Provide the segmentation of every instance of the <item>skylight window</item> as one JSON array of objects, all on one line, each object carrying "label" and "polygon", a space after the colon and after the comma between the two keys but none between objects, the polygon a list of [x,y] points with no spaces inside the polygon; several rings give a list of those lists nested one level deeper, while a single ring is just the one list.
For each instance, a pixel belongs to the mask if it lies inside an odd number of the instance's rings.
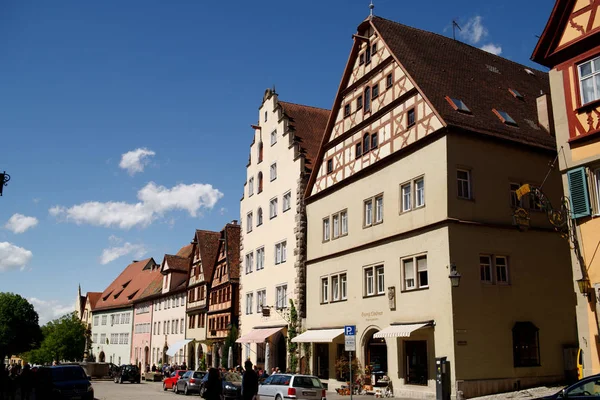
[{"label": "skylight window", "polygon": [[523,95],[515,89],[509,88],[509,92],[516,98],[522,100],[524,99]]},{"label": "skylight window", "polygon": [[498,68],[494,66],[487,64],[486,65],[487,69],[492,72],[499,74],[500,74],[500,72]]},{"label": "skylight window", "polygon": [[529,74],[530,75],[535,75],[533,71],[531,69],[525,68],[525,70],[524,68],[525,72]]},{"label": "skylight window", "polygon": [[518,126],[515,120],[506,112],[501,110],[492,109],[492,110],[502,122],[508,125]]},{"label": "skylight window", "polygon": [[451,98],[448,96],[444,97],[452,107],[453,108],[457,111],[470,114],[472,112],[471,111],[463,101],[459,99],[455,98]]}]

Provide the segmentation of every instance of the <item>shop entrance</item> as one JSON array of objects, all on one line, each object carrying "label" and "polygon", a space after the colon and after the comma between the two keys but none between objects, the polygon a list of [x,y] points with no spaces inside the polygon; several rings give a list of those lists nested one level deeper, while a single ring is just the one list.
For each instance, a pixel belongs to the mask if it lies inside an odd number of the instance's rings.
[{"label": "shop entrance", "polygon": [[[280,333],[276,343],[277,353],[276,366],[283,372],[287,371],[287,349],[285,337]],[[296,371],[291,371],[294,372]]]},{"label": "shop entrance", "polygon": [[405,356],[406,358],[405,362],[406,372],[405,380],[406,384],[419,385],[427,385],[428,377],[427,341],[405,341]]},{"label": "shop entrance", "polygon": [[387,375],[388,367],[388,361],[387,346],[384,338],[374,338],[373,335],[379,331],[373,330],[367,334],[367,340],[364,347],[365,351],[365,367],[368,366],[371,373],[376,375],[376,379],[380,379],[383,375]]},{"label": "shop entrance", "polygon": [[315,343],[315,371],[318,378],[325,379],[329,379],[329,343]]}]

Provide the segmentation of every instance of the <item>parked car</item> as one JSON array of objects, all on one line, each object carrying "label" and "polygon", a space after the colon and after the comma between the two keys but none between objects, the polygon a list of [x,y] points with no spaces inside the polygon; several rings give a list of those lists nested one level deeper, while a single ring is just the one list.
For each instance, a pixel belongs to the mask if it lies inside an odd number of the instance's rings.
[{"label": "parked car", "polygon": [[200,371],[187,371],[181,377],[175,384],[174,391],[175,393],[179,393],[183,392],[186,396],[191,393],[196,393],[200,394],[202,380],[207,373]]},{"label": "parked car", "polygon": [[241,393],[242,375],[237,372],[226,372],[222,377],[222,391],[223,399],[226,400],[231,399],[236,400],[241,399]]},{"label": "parked car", "polygon": [[600,397],[600,374],[587,377],[578,381],[573,384],[566,387],[553,395],[540,398],[545,400],[558,399],[590,399],[590,397]]},{"label": "parked car", "polygon": [[39,367],[36,373],[36,383],[35,390],[37,399],[58,400],[94,400],[94,391],[89,378],[81,366],[75,365],[62,366],[44,367]]},{"label": "parked car", "polygon": [[124,382],[139,383],[141,382],[141,373],[139,369],[136,365],[130,364],[132,365],[122,365],[115,373],[113,377],[114,382],[121,384]]},{"label": "parked car", "polygon": [[323,386],[319,378],[315,376],[307,375],[275,374],[268,377],[259,387],[257,395],[257,400],[282,400],[287,398],[291,398],[299,400],[326,400],[326,390]]},{"label": "parked car", "polygon": [[172,374],[168,376],[163,379],[163,390],[166,390],[165,391],[169,389],[175,390],[175,383],[188,371],[182,370],[175,370]]}]

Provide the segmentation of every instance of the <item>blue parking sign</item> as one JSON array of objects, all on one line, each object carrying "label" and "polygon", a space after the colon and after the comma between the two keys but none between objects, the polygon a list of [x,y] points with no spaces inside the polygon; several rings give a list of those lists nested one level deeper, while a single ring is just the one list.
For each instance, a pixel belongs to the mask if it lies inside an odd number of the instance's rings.
[{"label": "blue parking sign", "polygon": [[346,325],[344,329],[344,335],[347,336],[355,336],[356,334],[356,326],[354,325]]}]

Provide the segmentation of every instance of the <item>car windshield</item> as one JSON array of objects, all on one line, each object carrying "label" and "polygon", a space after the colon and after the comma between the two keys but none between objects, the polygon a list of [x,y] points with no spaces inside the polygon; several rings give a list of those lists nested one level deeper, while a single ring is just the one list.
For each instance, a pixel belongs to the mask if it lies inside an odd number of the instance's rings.
[{"label": "car windshield", "polygon": [[294,379],[293,384],[294,387],[307,388],[323,388],[319,379],[315,377],[296,376]]},{"label": "car windshield", "polygon": [[185,371],[178,371],[177,374],[179,376],[181,376],[185,374],[187,372]]},{"label": "car windshield", "polygon": [[590,396],[598,396],[600,393],[600,380],[591,380],[586,382],[582,382],[574,385],[574,386],[567,390],[567,397]]},{"label": "car windshield", "polygon": [[84,371],[81,367],[61,367],[57,368],[52,368],[52,377],[53,381],[64,381],[77,380],[81,380],[88,379]]},{"label": "car windshield", "polygon": [[230,382],[237,383],[235,382],[240,382],[242,381],[242,377],[240,374],[233,372],[228,372],[230,373],[226,373],[224,377],[225,381]]},{"label": "car windshield", "polygon": [[205,374],[206,373],[200,372],[194,372],[193,377],[198,379],[199,378],[203,378]]}]

